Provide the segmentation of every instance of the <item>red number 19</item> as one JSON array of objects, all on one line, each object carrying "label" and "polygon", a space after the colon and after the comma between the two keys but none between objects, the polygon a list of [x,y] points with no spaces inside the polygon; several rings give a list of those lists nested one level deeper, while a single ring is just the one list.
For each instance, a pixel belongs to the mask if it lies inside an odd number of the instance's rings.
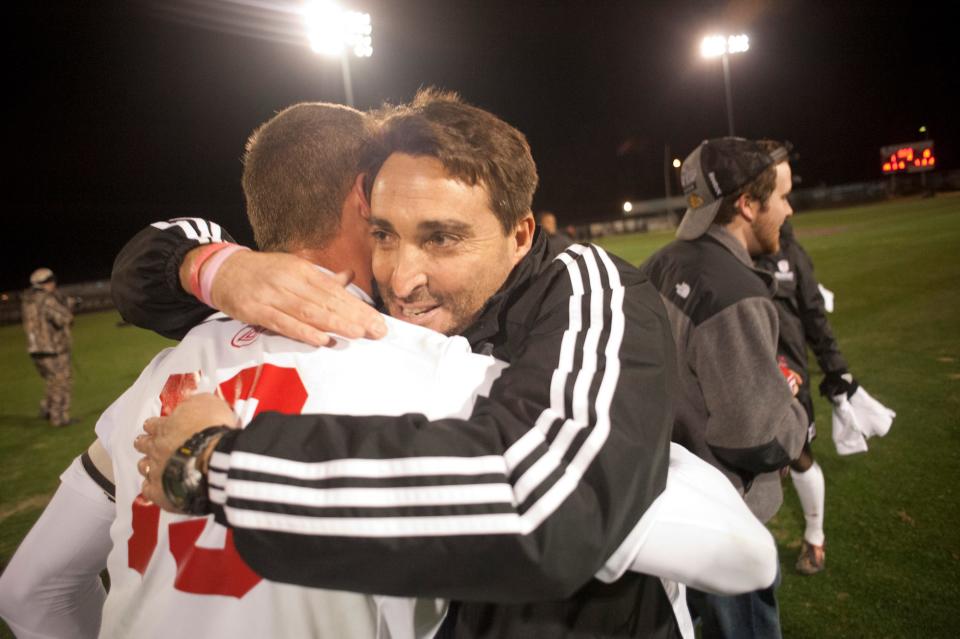
[{"label": "red number 19", "polygon": [[[253,572],[236,551],[231,530],[227,530],[224,547],[216,549],[199,547],[195,544],[207,526],[219,526],[210,516],[170,523],[168,527],[169,547],[178,568],[174,586],[178,590],[194,594],[242,597],[260,581],[260,576]],[[264,365],[245,369],[220,385],[221,395],[233,406],[237,400],[256,400],[257,404],[254,415],[264,411],[273,411],[289,414],[299,414],[305,404],[307,394],[296,369]],[[132,504],[132,534],[128,542],[128,565],[143,576],[157,546],[160,512],[158,507],[138,496]],[[196,390],[197,373],[170,375],[160,394],[162,416],[169,415],[181,401]]]}]

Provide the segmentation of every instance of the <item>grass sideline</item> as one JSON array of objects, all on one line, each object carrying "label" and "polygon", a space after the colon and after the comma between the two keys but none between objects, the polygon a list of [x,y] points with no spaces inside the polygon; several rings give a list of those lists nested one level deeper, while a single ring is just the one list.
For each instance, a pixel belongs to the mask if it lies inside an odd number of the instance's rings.
[{"label": "grass sideline", "polygon": [[[871,393],[899,413],[888,437],[871,441],[869,453],[839,458],[829,438],[829,407],[818,398],[816,407],[821,434],[813,448],[826,476],[827,571],[814,577],[801,577],[792,570],[803,527],[802,513],[789,481],[785,484],[786,503],[770,526],[779,544],[783,582],[779,592],[784,637],[954,637],[952,616],[960,607],[960,520],[956,506],[960,468],[960,338],[956,312],[960,307],[960,197],[945,196],[797,215],[794,219],[799,238],[814,259],[819,279],[837,294],[837,311],[830,318],[853,372]],[[66,429],[51,429],[35,415],[42,386],[26,354],[20,326],[0,327],[0,353],[6,365],[0,371],[0,465],[4,470],[4,488],[0,495],[0,567],[4,566],[55,490],[60,472],[92,441],[95,418],[133,381],[152,355],[171,342],[134,328],[116,326],[116,313],[78,316],[76,325],[74,414],[81,422]],[[605,238],[598,243],[636,264],[673,238],[670,233]],[[0,622],[0,637],[12,636]]]}]

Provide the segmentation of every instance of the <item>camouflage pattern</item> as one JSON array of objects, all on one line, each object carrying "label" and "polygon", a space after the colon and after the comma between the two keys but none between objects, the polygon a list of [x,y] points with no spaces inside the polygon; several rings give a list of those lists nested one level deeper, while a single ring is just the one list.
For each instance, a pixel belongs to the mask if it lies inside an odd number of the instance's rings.
[{"label": "camouflage pattern", "polygon": [[27,338],[27,348],[39,373],[46,383],[45,395],[40,406],[41,415],[49,419],[54,426],[67,425],[70,420],[69,413],[71,398],[72,375],[70,357],[72,342],[71,327],[73,319],[72,304],[57,291],[49,291],[42,288],[33,288],[23,295],[23,323]]},{"label": "camouflage pattern", "polygon": [[45,395],[40,405],[40,412],[55,426],[67,425],[70,421],[69,413],[71,400],[72,377],[70,357],[69,352],[55,355],[33,355],[32,358],[39,373],[46,383]]},{"label": "camouflage pattern", "polygon": [[66,298],[57,291],[48,291],[44,289],[34,288],[24,292],[22,306],[23,323],[27,338],[27,349],[30,354],[57,354],[69,352],[72,344],[71,327],[73,316],[71,305]]}]

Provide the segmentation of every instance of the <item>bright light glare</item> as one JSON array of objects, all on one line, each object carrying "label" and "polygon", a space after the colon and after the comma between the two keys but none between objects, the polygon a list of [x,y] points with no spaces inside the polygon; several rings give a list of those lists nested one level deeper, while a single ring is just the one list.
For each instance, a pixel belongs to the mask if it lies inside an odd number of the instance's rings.
[{"label": "bright light glare", "polygon": [[740,53],[749,50],[749,38],[744,33],[727,37],[720,35],[714,35],[705,37],[701,43],[701,55],[705,58],[714,58],[729,53]]},{"label": "bright light glare", "polygon": [[681,166],[681,162],[678,158],[674,158],[672,162],[672,166],[675,168],[680,168]]},{"label": "bright light glare", "polygon": [[720,56],[726,53],[726,39],[725,37],[717,35],[705,37],[702,41],[701,46],[701,55],[706,58],[711,58]]},{"label": "bright light glare", "polygon": [[743,34],[729,36],[727,44],[727,49],[729,53],[735,53],[746,52],[749,48],[749,39],[747,35]]},{"label": "bright light glare", "polygon": [[623,205],[623,210],[628,213],[632,211],[633,207],[632,203],[630,201],[626,201]]},{"label": "bright light glare", "polygon": [[311,48],[316,53],[332,56],[340,56],[347,50],[352,50],[357,57],[370,57],[372,53],[372,28],[369,14],[344,10],[328,0],[313,0],[304,6],[303,12]]}]

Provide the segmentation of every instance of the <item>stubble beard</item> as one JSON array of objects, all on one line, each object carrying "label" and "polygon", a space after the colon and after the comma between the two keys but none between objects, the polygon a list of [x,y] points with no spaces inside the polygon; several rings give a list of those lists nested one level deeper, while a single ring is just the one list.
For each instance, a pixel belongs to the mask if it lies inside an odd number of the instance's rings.
[{"label": "stubble beard", "polygon": [[405,298],[401,298],[395,295],[389,286],[384,286],[380,288],[382,298],[391,316],[402,321],[408,321],[399,310],[400,304],[415,304],[425,301],[441,307],[450,321],[447,326],[438,327],[433,329],[449,336],[460,335],[475,322],[486,302],[477,302],[478,292],[474,287],[459,294],[447,295],[435,295],[425,287],[418,289],[413,293]]},{"label": "stubble beard", "polygon": [[761,254],[774,254],[780,251],[780,225],[775,225],[770,222],[771,213],[769,209],[761,209],[756,219],[753,224],[753,229],[754,235],[761,249]]}]

